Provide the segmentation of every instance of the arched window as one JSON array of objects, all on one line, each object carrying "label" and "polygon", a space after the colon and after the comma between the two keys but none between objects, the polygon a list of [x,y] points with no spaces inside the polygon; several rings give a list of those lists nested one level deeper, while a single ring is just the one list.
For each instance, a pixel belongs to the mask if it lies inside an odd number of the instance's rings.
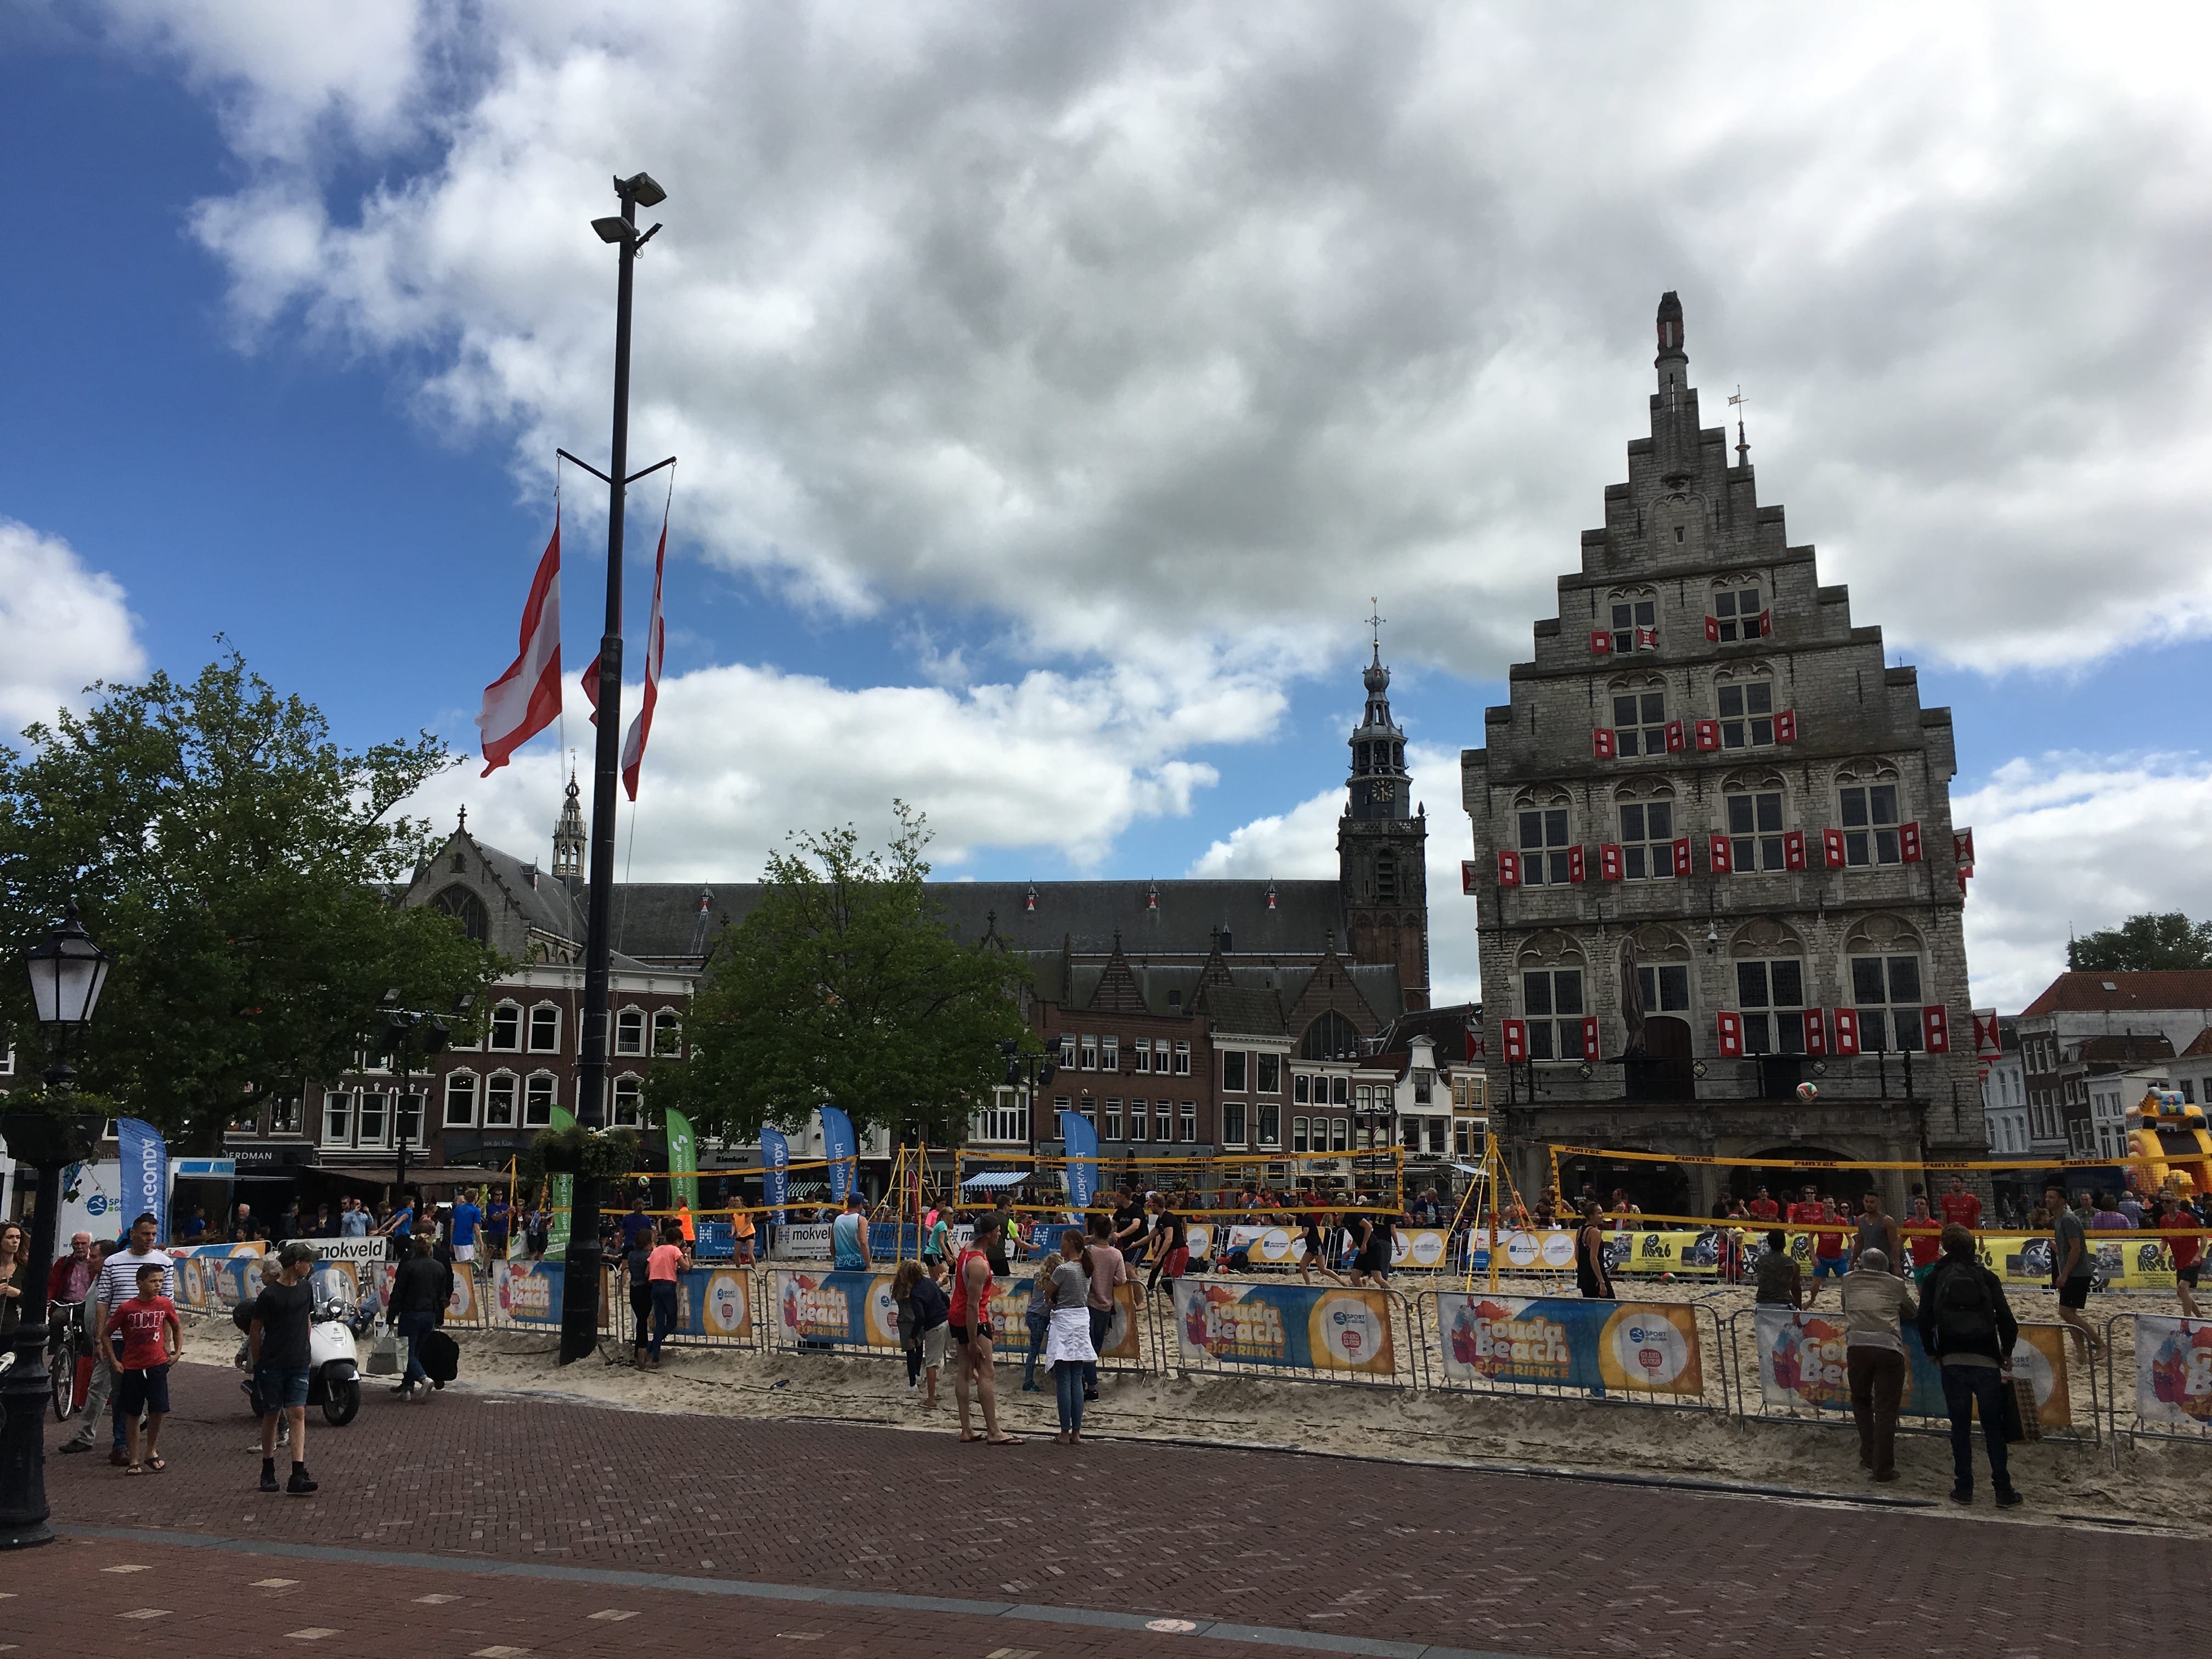
[{"label": "arched window", "polygon": [[1617,753],[1623,758],[1638,755],[1655,757],[1666,754],[1666,684],[1661,676],[1619,676],[1607,684]]},{"label": "arched window", "polygon": [[1916,931],[1898,918],[1876,914],[1860,920],[1845,937],[1845,954],[1851,1000],[1856,1012],[1861,1051],[1917,1051],[1925,1047],[1926,1008],[1923,1002],[1923,945]]},{"label": "arched window", "polygon": [[625,1007],[617,1011],[616,1017],[615,1054],[629,1057],[645,1054],[647,1020],[644,1012],[636,1007]]},{"label": "arched window", "polygon": [[528,1031],[529,1050],[534,1053],[558,1053],[561,1049],[561,1012],[558,1006],[549,1002],[534,1005],[530,1010]]},{"label": "arched window", "polygon": [[1616,793],[1623,878],[1629,880],[1670,878],[1680,873],[1675,866],[1674,842],[1676,836],[1672,789],[1662,784],[1623,788]]},{"label": "arched window", "polygon": [[1565,787],[1541,786],[1520,792],[1516,802],[1519,847],[1522,854],[1522,882],[1524,886],[1568,884],[1571,874],[1569,856],[1571,798]]},{"label": "arched window", "polygon": [[1351,1060],[1360,1057],[1360,1041],[1357,1029],[1342,1014],[1332,1010],[1323,1012],[1307,1029],[1301,1041],[1300,1056],[1310,1060]]},{"label": "arched window", "polygon": [[1717,640],[1723,643],[1754,640],[1767,631],[1760,623],[1765,611],[1758,575],[1748,574],[1716,578],[1711,602]]},{"label": "arched window", "polygon": [[486,1082],[483,1105],[483,1125],[488,1129],[514,1128],[516,1121],[518,1078],[509,1071],[492,1073]]},{"label": "arched window", "polygon": [[672,1008],[662,1008],[653,1016],[653,1052],[655,1056],[668,1058],[680,1057],[682,1050],[682,1021],[677,1011]]},{"label": "arched window", "polygon": [[1729,869],[1739,875],[1788,869],[1785,841],[1787,783],[1779,773],[1747,769],[1730,774],[1723,780],[1722,790],[1724,830],[1729,839]]},{"label": "arched window", "polygon": [[1806,1052],[1806,1008],[1818,1004],[1809,980],[1802,941],[1793,931],[1776,922],[1760,918],[1737,929],[1730,943],[1735,976],[1735,1000],[1742,1018],[1745,1051],[1750,1054],[1800,1054]]},{"label": "arched window", "polygon": [[478,1079],[473,1072],[457,1071],[448,1074],[446,1079],[443,1124],[446,1127],[466,1128],[474,1127],[477,1121]]},{"label": "arched window", "polygon": [[1565,933],[1550,933],[1535,935],[1522,950],[1518,962],[1522,1009],[1526,1027],[1528,1057],[1533,1060],[1596,1059],[1597,1053],[1585,1050],[1583,1020],[1588,1009],[1584,982],[1584,960],[1579,946]]},{"label": "arched window", "polygon": [[519,1005],[511,1001],[501,1001],[492,1011],[489,1036],[489,1048],[500,1052],[518,1052],[521,1047],[522,1015]]},{"label": "arched window", "polygon": [[1902,816],[1898,774],[1893,766],[1870,759],[1847,762],[1838,769],[1838,803],[1848,866],[1866,866],[1896,864],[1902,860],[1899,829]]},{"label": "arched window", "polygon": [[1656,590],[1648,585],[1611,589],[1607,597],[1613,653],[1624,655],[1638,648],[1639,629],[1644,630],[1644,638],[1656,641]]},{"label": "arched window", "polygon": [[430,901],[431,907],[457,921],[470,939],[480,945],[489,943],[489,916],[486,908],[479,896],[465,884],[453,884],[440,890]]},{"label": "arched window", "polygon": [[1685,1015],[1690,1007],[1691,949],[1686,939],[1674,929],[1654,924],[1637,929],[1632,938],[1641,997],[1645,1015]]},{"label": "arched window", "polygon": [[641,1127],[641,1106],[642,1087],[641,1079],[633,1073],[623,1073],[616,1077],[613,1082],[611,1127]]},{"label": "arched window", "polygon": [[1716,674],[1716,704],[1722,747],[1725,750],[1771,746],[1775,742],[1775,699],[1772,672],[1766,664],[1754,662],[1725,667]]}]

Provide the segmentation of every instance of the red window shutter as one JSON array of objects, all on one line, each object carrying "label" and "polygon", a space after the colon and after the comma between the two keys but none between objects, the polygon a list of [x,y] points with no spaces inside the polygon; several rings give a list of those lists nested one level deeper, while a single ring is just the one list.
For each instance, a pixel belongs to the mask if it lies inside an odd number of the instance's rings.
[{"label": "red window shutter", "polygon": [[1705,637],[1709,642],[1716,643],[1719,642],[1719,624],[1717,617],[1709,615],[1705,617]]},{"label": "red window shutter", "polygon": [[1859,1036],[1855,1009],[1839,1007],[1833,1011],[1834,1030],[1834,1053],[1839,1056],[1852,1056],[1860,1054]]},{"label": "red window shutter", "polygon": [[1762,611],[1759,617],[1759,631],[1762,638],[1771,634],[1771,612],[1770,609]]},{"label": "red window shutter", "polygon": [[1610,633],[1603,630],[1592,630],[1589,636],[1591,653],[1595,656],[1608,656],[1611,653],[1612,641]]},{"label": "red window shutter", "polygon": [[1586,880],[1586,849],[1579,844],[1568,848],[1568,867],[1570,882],[1578,884]]},{"label": "red window shutter", "polygon": [[1899,833],[1901,860],[1907,863],[1920,862],[1923,857],[1923,846],[1920,825],[1917,821],[1911,821],[1901,824]]},{"label": "red window shutter", "polygon": [[1479,1030],[1470,1027],[1467,1033],[1468,1059],[1471,1062],[1480,1057],[1486,1057],[1487,1050],[1486,1035]]},{"label": "red window shutter", "polygon": [[1691,875],[1691,837],[1685,836],[1675,839],[1673,844],[1674,874],[1680,878]]},{"label": "red window shutter", "polygon": [[1510,1064],[1527,1060],[1526,1022],[1517,1018],[1505,1018],[1501,1021],[1501,1034],[1504,1059]]},{"label": "red window shutter", "polygon": [[1522,884],[1521,858],[1518,852],[1502,848],[1498,854],[1498,885],[1507,888],[1518,888]]},{"label": "red window shutter", "polygon": [[1975,864],[1973,834],[1972,828],[1954,832],[1954,861],[1970,871]]},{"label": "red window shutter", "polygon": [[1844,833],[1840,828],[1828,828],[1822,831],[1825,862],[1827,868],[1843,868],[1846,862],[1846,850]]},{"label": "red window shutter", "polygon": [[1613,758],[1616,755],[1614,730],[1608,728],[1595,728],[1593,734],[1593,752],[1595,758]]},{"label": "red window shutter", "polygon": [[1600,872],[1601,879],[1607,882],[1618,882],[1623,880],[1623,857],[1621,846],[1607,843],[1600,845]]},{"label": "red window shutter", "polygon": [[1804,1051],[1809,1055],[1825,1055],[1827,1051],[1825,1012],[1817,1008],[1803,1010],[1802,1018]]},{"label": "red window shutter", "polygon": [[1695,722],[1695,746],[1699,752],[1720,749],[1721,740],[1717,720],[1701,720]]},{"label": "red window shutter", "polygon": [[1468,860],[1461,861],[1462,881],[1462,891],[1464,896],[1476,896],[1478,892],[1478,884],[1480,877],[1480,868],[1478,861]]},{"label": "red window shutter", "polygon": [[1668,723],[1664,728],[1666,750],[1669,753],[1680,752],[1685,749],[1685,737],[1683,722],[1679,719]]},{"label": "red window shutter", "polygon": [[1636,641],[1638,650],[1656,649],[1656,628],[1638,626],[1636,630]]},{"label": "red window shutter", "polygon": [[1583,1018],[1581,1029],[1583,1058],[1594,1060],[1600,1057],[1601,1050],[1598,1018],[1593,1014]]},{"label": "red window shutter", "polygon": [[1961,866],[1956,870],[1956,878],[1959,890],[1962,897],[1966,894],[1968,882],[1972,872],[1969,867]]},{"label": "red window shutter", "polygon": [[1719,1054],[1723,1057],[1741,1057],[1743,1052],[1741,1018],[1739,1012],[1732,1011],[1720,1011],[1717,1016]]},{"label": "red window shutter", "polygon": [[1932,1054],[1948,1054],[1950,1051],[1949,1030],[1947,1009],[1942,1005],[1931,1005],[1922,1009],[1923,1037],[1926,1051]]},{"label": "red window shutter", "polygon": [[1805,834],[1802,831],[1792,830],[1784,833],[1784,841],[1786,870],[1802,872],[1807,868]]},{"label": "red window shutter", "polygon": [[1778,712],[1775,722],[1775,736],[1777,743],[1794,743],[1797,738],[1797,726],[1793,708]]},{"label": "red window shutter", "polygon": [[1731,843],[1725,834],[1715,833],[1709,836],[1709,862],[1711,872],[1717,874],[1732,873]]}]

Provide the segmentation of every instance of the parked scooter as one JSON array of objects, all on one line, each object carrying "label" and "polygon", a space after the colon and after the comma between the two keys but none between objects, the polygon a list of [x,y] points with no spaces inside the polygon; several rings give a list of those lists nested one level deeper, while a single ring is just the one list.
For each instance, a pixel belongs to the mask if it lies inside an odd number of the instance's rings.
[{"label": "parked scooter", "polygon": [[[374,1311],[366,1303],[357,1304],[333,1296],[316,1305],[310,1325],[310,1376],[308,1405],[320,1407],[326,1423],[334,1427],[345,1426],[357,1414],[362,1399],[356,1339],[374,1323]],[[244,1375],[240,1383],[256,1418],[265,1413],[251,1368],[250,1342],[241,1342],[234,1362]],[[234,1311],[234,1317],[242,1327],[250,1303]]]}]

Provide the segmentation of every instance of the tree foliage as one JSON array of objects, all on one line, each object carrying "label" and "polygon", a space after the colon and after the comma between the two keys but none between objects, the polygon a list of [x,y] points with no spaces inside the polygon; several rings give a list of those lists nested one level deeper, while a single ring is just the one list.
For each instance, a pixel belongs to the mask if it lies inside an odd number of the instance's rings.
[{"label": "tree foliage", "polygon": [[2179,911],[2161,915],[2142,914],[2133,916],[2117,927],[2090,933],[2069,943],[2069,967],[2080,971],[2130,971],[2212,968],[2212,921],[2195,922]]},{"label": "tree foliage", "polygon": [[21,753],[0,746],[0,943],[10,964],[0,979],[0,1014],[33,1068],[40,1048],[25,975],[15,966],[72,899],[91,938],[113,959],[106,988],[76,1063],[82,1083],[161,1127],[175,1145],[210,1147],[248,1093],[290,1092],[347,1068],[386,988],[398,988],[411,1006],[442,1009],[489,985],[498,959],[434,909],[396,908],[388,884],[405,880],[429,848],[428,827],[393,810],[452,759],[430,734],[351,753],[331,742],[320,712],[298,697],[281,696],[233,653],[185,684],[157,672],[142,685],[94,686],[90,709],[27,727]]},{"label": "tree foliage", "polygon": [[700,1131],[749,1139],[765,1124],[796,1131],[819,1106],[842,1108],[859,1128],[915,1122],[935,1146],[964,1139],[968,1115],[1006,1076],[1000,1042],[1024,1034],[1018,998],[1028,970],[1022,958],[954,941],[926,888],[927,831],[923,816],[895,800],[897,830],[884,851],[863,850],[852,826],[793,836],[789,848],[769,856],[760,903],[718,946],[687,1017],[692,1056],[682,1066],[657,1069],[647,1091],[652,1103],[684,1110]]}]

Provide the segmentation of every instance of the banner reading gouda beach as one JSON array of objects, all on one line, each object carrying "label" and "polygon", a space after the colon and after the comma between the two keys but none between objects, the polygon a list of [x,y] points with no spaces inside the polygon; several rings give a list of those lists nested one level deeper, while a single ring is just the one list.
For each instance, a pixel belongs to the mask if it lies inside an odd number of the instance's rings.
[{"label": "banner reading gouda beach", "polygon": [[1233,1284],[1185,1279],[1173,1286],[1178,1350],[1187,1363],[1391,1374],[1395,1363],[1385,1291],[1273,1284]]},{"label": "banner reading gouda beach", "polygon": [[1693,1310],[1686,1305],[1510,1297],[1477,1293],[1440,1293],[1436,1299],[1444,1376],[1454,1382],[1582,1389],[1596,1395],[1619,1390],[1658,1395],[1703,1396],[1704,1381]]}]

